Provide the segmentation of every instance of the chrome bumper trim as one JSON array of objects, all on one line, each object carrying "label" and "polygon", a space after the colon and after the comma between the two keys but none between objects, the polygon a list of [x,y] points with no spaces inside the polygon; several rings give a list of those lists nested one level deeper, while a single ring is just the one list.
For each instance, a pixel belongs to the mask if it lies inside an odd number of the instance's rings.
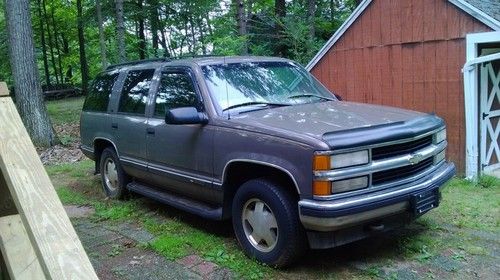
[{"label": "chrome bumper trim", "polygon": [[[451,163],[445,163],[433,173],[420,180],[397,187],[351,197],[329,201],[320,201],[308,199],[299,200],[299,206],[300,218],[304,225],[308,229],[314,229],[321,228],[324,230],[333,230],[353,224],[352,217],[364,217],[377,218],[384,214],[383,208],[391,205],[386,205],[372,209],[356,211],[359,209],[364,209],[367,205],[371,205],[400,198],[401,201],[396,201],[393,205],[403,201],[407,201],[408,195],[415,193],[433,186],[440,188],[455,174],[455,166]],[[317,217],[303,214],[304,210],[310,210],[323,213],[325,214]],[[329,218],[329,213],[337,212],[352,212],[345,215],[337,215],[333,214]]]}]

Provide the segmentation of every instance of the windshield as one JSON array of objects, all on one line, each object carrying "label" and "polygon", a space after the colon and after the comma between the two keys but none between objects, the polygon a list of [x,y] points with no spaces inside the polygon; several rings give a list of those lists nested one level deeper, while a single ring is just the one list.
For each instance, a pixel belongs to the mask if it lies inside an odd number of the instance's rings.
[{"label": "windshield", "polygon": [[206,82],[212,96],[218,108],[222,111],[226,111],[232,109],[245,110],[246,111],[278,106],[286,106],[316,102],[321,102],[331,100],[336,100],[334,96],[311,75],[302,68],[290,62],[246,62],[244,63],[234,63],[222,65],[210,65],[202,67]]}]

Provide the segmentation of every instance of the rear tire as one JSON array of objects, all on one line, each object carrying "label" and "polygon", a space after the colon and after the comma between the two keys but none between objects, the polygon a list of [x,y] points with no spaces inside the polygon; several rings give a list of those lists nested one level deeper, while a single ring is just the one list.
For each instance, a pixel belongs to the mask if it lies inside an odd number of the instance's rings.
[{"label": "rear tire", "polygon": [[248,181],[241,186],[237,191],[232,204],[232,220],[234,229],[238,242],[248,256],[255,258],[259,261],[274,267],[283,267],[289,265],[298,259],[303,253],[307,247],[305,232],[299,220],[297,203],[296,199],[281,186],[269,180],[262,178]]},{"label": "rear tire", "polygon": [[102,186],[106,196],[113,199],[119,199],[124,197],[127,193],[126,185],[129,183],[129,179],[126,173],[124,172],[117,155],[114,149],[110,148],[105,148],[102,153],[100,159],[100,169]]}]

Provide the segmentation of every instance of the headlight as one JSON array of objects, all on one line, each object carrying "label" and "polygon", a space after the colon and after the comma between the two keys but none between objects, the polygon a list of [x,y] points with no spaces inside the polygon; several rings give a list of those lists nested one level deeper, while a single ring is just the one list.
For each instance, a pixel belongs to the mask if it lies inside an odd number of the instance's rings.
[{"label": "headlight", "polygon": [[330,158],[330,166],[332,169],[358,165],[367,164],[369,161],[369,155],[368,150],[362,150],[364,151],[359,151],[355,152],[339,154],[331,155]]},{"label": "headlight", "polygon": [[436,133],[434,137],[435,137],[435,142],[436,144],[441,142],[445,140],[446,140],[446,129],[444,129]]},{"label": "headlight", "polygon": [[365,177],[360,177],[349,179],[337,181],[332,182],[332,193],[339,193],[356,190],[366,188],[368,185],[368,176],[363,176]]}]

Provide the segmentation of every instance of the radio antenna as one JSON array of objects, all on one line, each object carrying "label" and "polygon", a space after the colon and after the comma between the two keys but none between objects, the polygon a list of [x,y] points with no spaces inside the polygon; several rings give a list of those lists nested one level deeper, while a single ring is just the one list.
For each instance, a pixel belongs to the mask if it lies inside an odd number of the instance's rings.
[{"label": "radio antenna", "polygon": [[[227,79],[224,79],[225,81],[226,96],[227,108],[229,108],[229,96],[228,87],[228,83]],[[224,56],[223,59],[223,66],[224,68],[227,67],[226,58],[226,56]],[[228,120],[232,119],[231,118],[230,114],[230,110],[226,111],[228,112]]]}]

